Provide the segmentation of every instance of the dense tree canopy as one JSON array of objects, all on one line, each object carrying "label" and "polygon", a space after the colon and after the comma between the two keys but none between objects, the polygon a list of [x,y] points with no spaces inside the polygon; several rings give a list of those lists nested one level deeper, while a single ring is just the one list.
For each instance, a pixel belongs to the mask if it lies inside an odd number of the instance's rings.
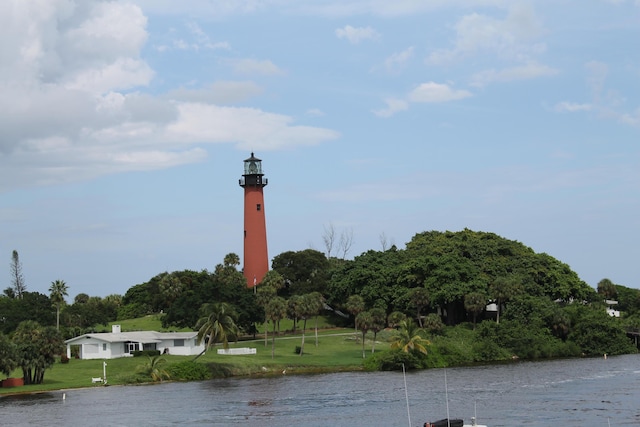
[{"label": "dense tree canopy", "polygon": [[[565,264],[545,253],[536,253],[521,243],[503,238],[495,234],[465,229],[457,232],[428,231],[416,234],[403,250],[393,246],[382,251],[369,250],[351,260],[330,258],[315,250],[287,251],[274,257],[272,267],[256,289],[247,289],[237,254],[228,254],[213,272],[188,270],[160,273],[145,282],[131,287],[124,296],[93,297],[83,293],[78,294],[71,305],[64,304],[64,293],[50,289],[51,296],[23,291],[20,299],[12,286],[0,296],[1,332],[18,336],[49,337],[53,349],[56,337],[47,327],[55,324],[58,311],[61,335],[68,338],[90,331],[117,319],[127,319],[161,312],[163,327],[196,327],[201,306],[225,303],[236,315],[234,321],[244,334],[255,334],[255,324],[271,320],[275,332],[283,316],[302,321],[301,328],[306,331],[306,320],[329,308],[335,312],[335,322],[359,326],[363,341],[367,332],[375,334],[383,328],[412,323],[425,328],[433,340],[453,329],[445,327],[468,323],[476,338],[469,341],[478,362],[515,356],[530,358],[604,353],[615,354],[634,350],[626,335],[640,331],[640,290],[628,288],[604,279],[599,282],[597,291],[585,283]],[[606,316],[604,299],[616,298],[622,318]],[[19,324],[27,320],[38,322],[37,333],[15,332]],[[0,351],[9,358],[18,347],[4,339]],[[26,361],[27,340],[23,340],[16,360]],[[29,381],[38,381],[46,368],[40,368],[34,377],[32,365]],[[405,355],[396,355],[390,365],[396,366]],[[300,354],[305,350],[303,337]]]},{"label": "dense tree canopy", "polygon": [[[338,305],[351,295],[358,294],[364,298],[366,309],[382,304],[387,313],[398,310],[419,319],[423,303],[418,306],[416,297],[428,295],[430,310],[434,311],[438,308],[449,325],[472,319],[474,315],[481,316],[479,311],[465,308],[465,298],[470,294],[485,294],[502,309],[517,292],[560,301],[592,301],[596,299],[594,290],[585,283],[566,265],[546,254],[538,254],[521,243],[505,239],[495,234],[466,229],[458,232],[445,232],[431,231],[416,234],[406,246],[406,250],[370,251],[342,264],[334,270],[327,291],[328,300]],[[426,289],[424,293],[412,289]]]},{"label": "dense tree canopy", "polygon": [[295,294],[299,295],[314,292],[324,293],[327,285],[329,270],[329,262],[323,253],[312,249],[308,249],[297,252],[288,251],[278,255],[272,260],[272,268],[280,274],[284,280],[284,288],[279,291],[279,295],[286,297]]}]

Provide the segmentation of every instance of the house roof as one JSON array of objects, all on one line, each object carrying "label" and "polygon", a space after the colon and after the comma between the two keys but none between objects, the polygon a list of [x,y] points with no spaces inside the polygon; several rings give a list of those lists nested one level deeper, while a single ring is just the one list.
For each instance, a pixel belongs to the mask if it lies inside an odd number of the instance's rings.
[{"label": "house roof", "polygon": [[159,343],[163,340],[172,339],[191,339],[197,336],[197,332],[167,332],[145,331],[138,331],[134,332],[108,333],[91,333],[85,334],[66,340],[65,343],[70,344],[86,339],[94,339],[110,343],[117,342],[139,342],[144,344],[149,343]]}]

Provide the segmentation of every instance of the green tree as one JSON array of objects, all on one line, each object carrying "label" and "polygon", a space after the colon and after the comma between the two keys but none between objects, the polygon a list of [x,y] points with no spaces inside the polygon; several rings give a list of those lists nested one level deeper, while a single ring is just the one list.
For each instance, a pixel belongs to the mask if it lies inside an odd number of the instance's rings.
[{"label": "green tree", "polygon": [[90,297],[88,294],[84,293],[78,293],[74,299],[74,303],[83,304],[87,304],[90,298]]},{"label": "green tree", "polygon": [[431,313],[425,317],[424,324],[424,329],[428,331],[433,335],[440,333],[445,327],[445,325],[439,315],[435,313]]},{"label": "green tree", "polygon": [[287,308],[287,304],[283,297],[275,296],[268,303],[266,307],[265,312],[266,318],[270,320],[273,324],[272,345],[272,359],[274,358],[275,352],[275,342],[276,328],[280,321],[282,319],[286,316]]},{"label": "green tree", "polygon": [[217,343],[222,343],[224,349],[228,349],[228,343],[229,339],[236,339],[239,334],[239,330],[235,322],[236,314],[231,306],[226,303],[210,303],[202,306],[201,313],[203,315],[195,326],[198,331],[197,338],[197,343],[206,342],[206,350]]},{"label": "green tree", "polygon": [[164,273],[161,278],[158,285],[159,289],[164,301],[164,310],[168,310],[171,306],[184,290],[184,286],[177,274],[169,273]]},{"label": "green tree", "polygon": [[414,288],[410,291],[409,298],[411,303],[416,309],[416,316],[420,328],[424,327],[423,326],[422,319],[422,310],[430,304],[430,298],[428,290],[424,288]]},{"label": "green tree", "polygon": [[6,336],[0,332],[0,370],[6,377],[10,376],[12,371],[18,367],[18,354],[16,345]]},{"label": "green tree", "polygon": [[268,286],[276,290],[276,292],[284,288],[285,284],[285,280],[283,276],[279,272],[275,270],[269,270],[265,275],[262,280],[258,287]]},{"label": "green tree", "polygon": [[357,314],[355,321],[356,325],[356,328],[359,328],[362,334],[362,355],[364,359],[366,357],[365,352],[365,344],[366,334],[371,328],[373,324],[373,318],[370,312],[364,311]]},{"label": "green tree", "polygon": [[56,354],[61,354],[64,350],[64,343],[61,334],[53,327],[43,327],[35,321],[22,321],[13,335],[13,340],[17,347],[18,355],[18,362],[23,372],[24,385],[33,384],[41,384],[44,378],[45,370],[53,366]]},{"label": "green tree", "polygon": [[475,330],[476,325],[477,315],[483,312],[487,304],[486,298],[484,294],[480,292],[471,292],[465,296],[464,304],[466,310],[472,314],[473,318],[473,329]]},{"label": "green tree", "polygon": [[616,287],[610,279],[604,278],[598,282],[597,287],[597,293],[601,295],[606,299],[616,300],[617,296],[617,292]]},{"label": "green tree", "polygon": [[391,349],[399,349],[405,353],[414,352],[418,352],[426,355],[427,351],[426,347],[431,343],[428,340],[422,337],[423,330],[417,326],[412,319],[408,318],[400,322],[400,327],[398,337],[396,340],[391,343]]},{"label": "green tree", "polygon": [[233,253],[229,253],[223,258],[223,262],[224,266],[229,267],[233,267],[235,270],[240,264],[240,258],[237,254]]},{"label": "green tree", "polygon": [[24,278],[22,271],[22,267],[17,250],[13,250],[12,255],[12,260],[10,265],[11,279],[12,284],[14,292],[16,298],[21,298],[26,290],[26,286]]},{"label": "green tree", "polygon": [[272,269],[277,271],[284,279],[285,283],[285,287],[278,293],[285,297],[296,294],[300,295],[316,291],[324,294],[328,279],[329,262],[323,253],[312,249],[307,249],[298,252],[288,251],[278,255],[272,260]]},{"label": "green tree", "polygon": [[24,292],[22,298],[14,298],[0,297],[0,328],[0,332],[7,334],[12,334],[21,322],[27,320],[32,320],[44,325],[55,325],[56,319],[55,312],[52,308],[52,304],[50,298],[46,295],[36,292]]},{"label": "green tree", "polygon": [[68,287],[63,280],[56,280],[51,283],[49,290],[50,294],[50,298],[52,302],[56,307],[56,329],[59,330],[60,318],[60,308],[65,302],[65,296],[68,296]]},{"label": "green tree", "polygon": [[499,323],[503,305],[515,296],[520,294],[521,290],[518,279],[513,274],[508,276],[502,276],[497,278],[490,286],[490,291],[491,295],[496,302],[497,308],[497,314],[496,323]]}]

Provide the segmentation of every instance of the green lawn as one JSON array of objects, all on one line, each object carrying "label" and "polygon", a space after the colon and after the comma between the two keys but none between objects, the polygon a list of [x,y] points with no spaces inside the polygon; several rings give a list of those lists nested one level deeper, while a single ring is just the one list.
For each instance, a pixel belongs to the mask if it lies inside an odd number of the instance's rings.
[{"label": "green lawn", "polygon": [[[131,319],[114,321],[104,328],[104,332],[111,332],[112,325],[120,325],[122,332],[139,331],[156,331],[160,332],[179,331],[189,331],[192,329],[186,328],[181,329],[176,327],[164,328],[162,327],[161,320],[162,314],[153,314],[142,317]],[[100,326],[95,330],[100,331]]]},{"label": "green lawn", "polygon": [[[309,329],[305,336],[305,353],[301,356],[295,353],[296,346],[300,346],[302,338],[301,334],[283,336],[276,338],[274,358],[271,354],[271,334],[269,333],[267,346],[264,342],[264,336],[260,339],[230,343],[230,347],[250,347],[258,349],[256,355],[217,355],[216,347],[197,359],[197,363],[209,364],[219,376],[266,375],[282,375],[283,370],[287,373],[306,372],[330,372],[362,369],[362,346],[360,333],[354,333],[353,329],[335,329],[319,331],[319,342],[316,348],[314,329]],[[31,392],[86,387],[101,387],[91,383],[91,378],[103,376],[103,360],[85,360],[71,359],[68,364],[57,363],[46,371],[43,384],[11,388],[0,388],[0,394]],[[107,379],[109,385],[127,384],[138,366],[146,363],[148,359],[144,357],[127,357],[107,360]],[[184,361],[193,360],[194,356],[183,356],[165,355],[167,365]],[[378,334],[376,349],[387,349],[388,345],[384,334]],[[365,343],[367,358],[371,355],[371,334]],[[22,377],[21,370],[17,369],[11,376]],[[123,322],[118,322],[126,330]]]}]

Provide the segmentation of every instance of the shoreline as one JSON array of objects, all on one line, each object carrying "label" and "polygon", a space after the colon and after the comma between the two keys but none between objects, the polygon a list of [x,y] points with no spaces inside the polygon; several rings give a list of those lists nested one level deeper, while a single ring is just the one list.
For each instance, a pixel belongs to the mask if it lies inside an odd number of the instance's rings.
[{"label": "shoreline", "polygon": [[[244,378],[254,378],[277,377],[287,375],[330,374],[344,372],[355,372],[366,371],[363,367],[349,366],[329,368],[325,368],[289,365],[284,368],[285,374],[279,369],[271,368],[267,371],[257,371],[246,374],[223,376],[213,376],[210,378],[202,380],[167,380],[155,382],[153,381],[137,383],[108,384],[102,385],[89,385],[85,387],[70,387],[42,390],[23,390],[12,392],[0,393],[0,400],[6,397],[25,395],[31,395],[49,393],[64,393],[68,391],[73,391],[91,389],[103,387],[153,386],[167,383],[184,382],[209,381],[218,379],[233,378],[241,379]],[[19,387],[30,387],[28,385]]]}]

